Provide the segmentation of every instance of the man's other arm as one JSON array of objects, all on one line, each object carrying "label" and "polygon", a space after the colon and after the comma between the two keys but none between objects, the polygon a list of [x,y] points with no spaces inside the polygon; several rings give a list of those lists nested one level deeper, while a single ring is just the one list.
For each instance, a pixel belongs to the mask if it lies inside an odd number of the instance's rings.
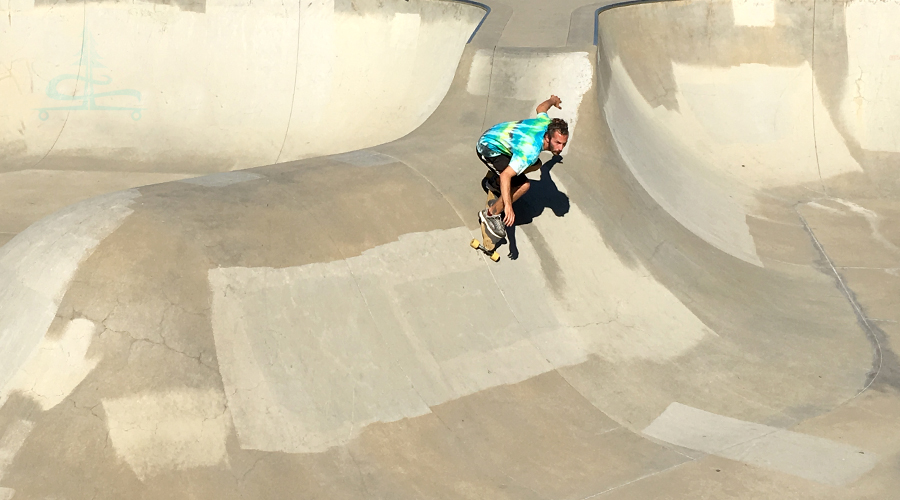
[{"label": "man's other arm", "polygon": [[550,98],[539,104],[536,108],[538,114],[542,113],[546,113],[550,108],[554,106],[561,110],[561,99],[555,95],[551,95]]}]

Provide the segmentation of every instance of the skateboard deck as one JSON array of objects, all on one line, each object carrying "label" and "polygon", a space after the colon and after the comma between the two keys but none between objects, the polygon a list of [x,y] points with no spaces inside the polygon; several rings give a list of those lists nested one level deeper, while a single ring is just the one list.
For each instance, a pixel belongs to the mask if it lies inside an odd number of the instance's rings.
[{"label": "skateboard deck", "polygon": [[[480,250],[490,257],[492,261],[496,262],[500,260],[500,256],[496,249],[502,240],[495,240],[487,231],[484,223],[480,221],[482,240],[473,239],[470,244],[472,248]],[[486,200],[485,209],[489,206],[492,200],[496,199],[496,195],[491,190],[486,190],[487,194],[487,202]]]}]

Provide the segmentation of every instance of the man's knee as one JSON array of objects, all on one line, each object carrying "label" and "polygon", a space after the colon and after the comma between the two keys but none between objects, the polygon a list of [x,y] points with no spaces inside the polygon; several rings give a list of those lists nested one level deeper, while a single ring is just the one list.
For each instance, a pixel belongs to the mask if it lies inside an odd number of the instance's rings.
[{"label": "man's knee", "polygon": [[517,195],[521,196],[529,190],[531,184],[529,179],[522,174],[522,179],[516,183],[515,192],[516,190]]}]

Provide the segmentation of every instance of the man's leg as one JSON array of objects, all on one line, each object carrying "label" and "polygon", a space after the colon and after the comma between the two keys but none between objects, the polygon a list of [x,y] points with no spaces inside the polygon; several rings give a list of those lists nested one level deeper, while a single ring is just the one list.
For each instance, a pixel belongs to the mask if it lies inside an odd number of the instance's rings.
[{"label": "man's leg", "polygon": [[[516,201],[530,189],[530,182],[524,174],[520,174],[512,179],[510,188],[511,192],[511,199],[514,204]],[[498,196],[496,200],[489,210],[490,215],[495,215],[499,214],[504,210],[505,206],[502,198]]]},{"label": "man's leg", "polygon": [[[511,190],[511,199],[514,204],[516,201],[530,189],[530,182],[525,174],[538,170],[542,166],[542,162],[539,158],[536,162],[523,171],[523,173],[513,177],[510,188]],[[489,213],[492,215],[496,215],[502,212],[504,208],[504,203],[498,194],[498,199],[491,208]]]}]

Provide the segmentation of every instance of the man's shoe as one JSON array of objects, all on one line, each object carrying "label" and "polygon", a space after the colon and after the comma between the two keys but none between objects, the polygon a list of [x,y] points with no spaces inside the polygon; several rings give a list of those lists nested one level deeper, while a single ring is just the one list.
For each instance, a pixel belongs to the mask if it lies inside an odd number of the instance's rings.
[{"label": "man's shoe", "polygon": [[498,196],[500,195],[500,189],[499,176],[490,171],[482,180],[482,187],[485,192],[491,191]]},{"label": "man's shoe", "polygon": [[488,233],[497,240],[505,238],[506,234],[505,227],[501,217],[501,215],[490,215],[487,208],[479,212],[479,219],[485,226]]}]

